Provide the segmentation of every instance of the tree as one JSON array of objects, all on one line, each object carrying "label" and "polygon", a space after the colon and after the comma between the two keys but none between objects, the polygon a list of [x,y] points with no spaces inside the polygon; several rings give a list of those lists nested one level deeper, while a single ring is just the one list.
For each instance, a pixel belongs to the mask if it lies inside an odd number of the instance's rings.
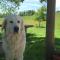
[{"label": "tree", "polygon": [[38,14],[40,11],[40,16],[43,21],[47,20],[46,19],[46,17],[47,13],[46,15],[47,11],[47,7],[46,6],[42,6],[40,10],[39,12],[38,10]]},{"label": "tree", "polygon": [[23,0],[6,0],[14,3],[17,5],[19,5],[19,3],[25,1]]},{"label": "tree", "polygon": [[47,0],[40,0],[41,4],[43,1],[47,2]]},{"label": "tree", "polygon": [[19,3],[25,1],[23,0],[0,0],[0,4],[2,2],[6,2],[4,1],[8,2],[15,3],[13,4],[19,5]]},{"label": "tree", "polygon": [[22,2],[25,0],[0,0],[0,7],[5,14],[8,13],[6,14],[10,14],[16,12],[16,8],[19,7],[21,1]]},{"label": "tree", "polygon": [[44,2],[43,1],[47,2],[47,0],[40,0],[40,2]]},{"label": "tree", "polygon": [[27,10],[29,11],[20,12],[19,15],[22,16],[30,16],[35,14],[35,11],[31,10]]},{"label": "tree", "polygon": [[36,15],[36,18],[35,18],[38,22],[39,24],[39,28],[40,26],[41,21],[45,21],[46,19],[46,14],[47,10],[46,6],[42,6],[35,15]]}]

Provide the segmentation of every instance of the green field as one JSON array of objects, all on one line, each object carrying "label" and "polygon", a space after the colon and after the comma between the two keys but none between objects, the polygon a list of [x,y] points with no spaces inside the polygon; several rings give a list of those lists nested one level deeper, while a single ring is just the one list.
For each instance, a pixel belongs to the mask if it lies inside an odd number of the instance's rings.
[{"label": "green field", "polygon": [[[44,21],[41,22],[41,26],[42,27],[38,28],[36,26],[38,26],[38,23],[35,19],[34,21],[35,16],[25,16],[23,17],[24,19],[25,24],[30,24],[34,25],[36,27],[31,28],[30,29],[29,27],[28,32],[33,33],[40,37],[43,36],[44,38],[45,34],[45,29],[47,29],[43,27],[46,27],[46,22]],[[55,38],[60,38],[60,12],[58,13],[56,13],[55,18]]]},{"label": "green field", "polygon": [[[45,38],[46,32],[45,34],[46,30],[46,21],[42,21],[41,24],[40,28],[38,27],[38,23],[35,19],[35,16],[24,16],[23,19],[24,19],[24,23],[27,24],[34,25],[34,27],[28,28],[26,36],[26,42],[27,40],[26,47],[26,48],[24,56],[24,60],[44,60],[45,58]],[[60,12],[58,13],[56,13],[55,22],[55,44],[57,51],[59,51],[60,53]],[[2,24],[2,22],[3,18],[0,18],[0,24]],[[1,38],[2,33],[0,30],[0,40]]]}]

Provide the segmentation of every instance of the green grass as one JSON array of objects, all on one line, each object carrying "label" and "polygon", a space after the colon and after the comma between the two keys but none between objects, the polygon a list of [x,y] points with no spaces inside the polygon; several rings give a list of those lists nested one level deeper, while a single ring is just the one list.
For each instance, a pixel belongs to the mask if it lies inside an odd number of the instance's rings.
[{"label": "green grass", "polygon": [[36,37],[35,34],[33,34],[29,33],[28,35],[27,33],[27,42],[26,49],[25,53],[24,60],[44,60],[45,47],[44,45],[45,45],[44,41],[44,37]]},{"label": "green grass", "polygon": [[[26,39],[27,43],[26,44],[26,48],[24,56],[24,60],[44,60],[45,58],[45,42],[46,28],[46,22],[44,21],[41,22],[41,25],[39,29],[38,24],[38,23],[35,19],[34,21],[35,17],[36,16],[24,16],[23,19],[24,19],[24,23],[27,24],[34,25],[34,27],[28,28],[26,36],[27,41]],[[60,52],[60,13],[56,13],[55,24],[55,42],[57,50],[58,51]],[[0,23],[2,23],[3,18],[0,18]],[[2,33],[0,30],[0,38],[1,40]]]},{"label": "green grass", "polygon": [[[33,27],[28,29],[27,33],[32,34],[31,36],[29,35],[29,36],[27,36],[27,42],[28,44],[27,44],[27,48],[26,49],[25,55],[27,55],[25,57],[26,60],[30,59],[30,60],[44,60],[45,59],[44,54],[45,54],[45,44],[44,41],[45,41],[45,32],[46,32],[46,28],[45,27],[46,27],[46,22],[43,21],[43,22],[41,22],[41,27],[40,28],[37,27],[38,26],[38,22],[36,23],[34,21],[35,27]],[[60,13],[56,13],[56,16],[55,16],[55,46],[56,46],[56,51],[60,52]],[[30,18],[29,18],[30,21],[29,22],[31,21]],[[28,20],[28,18],[26,20]],[[29,24],[29,23],[28,23]],[[31,24],[31,23],[30,24]],[[37,25],[37,26],[36,25]]]},{"label": "green grass", "polygon": [[4,19],[5,18],[0,18],[0,24],[2,24],[2,23]]},{"label": "green grass", "polygon": [[60,12],[58,13],[56,13],[55,24],[55,36],[56,38],[60,38]]}]

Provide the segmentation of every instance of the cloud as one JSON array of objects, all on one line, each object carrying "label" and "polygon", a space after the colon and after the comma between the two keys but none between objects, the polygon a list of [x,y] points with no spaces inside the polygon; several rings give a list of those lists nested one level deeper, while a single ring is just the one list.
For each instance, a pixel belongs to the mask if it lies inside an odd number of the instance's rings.
[{"label": "cloud", "polygon": [[26,2],[31,3],[39,3],[39,0],[24,0],[23,4],[24,3],[28,3]]},{"label": "cloud", "polygon": [[56,0],[56,10],[60,10],[60,0]]},{"label": "cloud", "polygon": [[32,10],[36,10],[41,7],[42,4],[38,1],[40,0],[29,0],[31,1],[27,0],[23,0],[25,1],[22,3],[20,7],[20,11]]},{"label": "cloud", "polygon": [[[30,10],[35,10],[39,9],[42,5],[39,1],[40,0],[23,0],[25,1],[21,4],[20,9],[19,11],[23,11]],[[56,0],[56,10],[60,10],[60,0]],[[43,2],[43,5],[47,5],[47,3]]]}]

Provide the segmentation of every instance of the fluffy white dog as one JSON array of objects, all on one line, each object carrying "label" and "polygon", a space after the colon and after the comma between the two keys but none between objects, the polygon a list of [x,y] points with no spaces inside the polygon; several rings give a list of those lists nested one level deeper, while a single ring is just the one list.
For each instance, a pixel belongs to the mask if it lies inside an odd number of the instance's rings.
[{"label": "fluffy white dog", "polygon": [[26,43],[26,39],[25,30],[22,18],[21,17],[14,14],[13,14],[11,15],[10,15],[6,17],[5,18],[5,19],[3,23],[4,34],[3,41],[3,48],[5,53],[6,59],[7,60],[23,60],[23,56],[25,48]]}]

